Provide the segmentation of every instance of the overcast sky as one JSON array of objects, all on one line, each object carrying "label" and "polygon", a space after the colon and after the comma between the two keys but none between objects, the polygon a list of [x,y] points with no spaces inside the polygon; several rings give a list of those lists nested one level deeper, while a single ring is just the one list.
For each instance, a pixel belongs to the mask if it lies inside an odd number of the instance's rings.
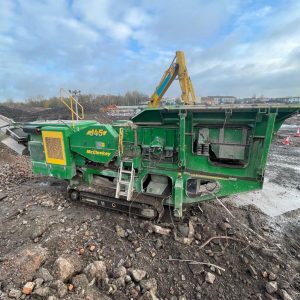
[{"label": "overcast sky", "polygon": [[[10,98],[21,100],[39,95],[48,97],[58,95],[60,86],[69,89],[79,89],[84,93],[109,94],[122,94],[129,90],[136,90],[150,95],[173,58],[176,50],[183,50],[186,55],[189,70],[197,95],[230,95],[245,97],[254,95],[277,96],[293,95],[300,96],[300,0],[294,0],[172,0],[31,0],[0,0],[0,101]],[[166,95],[171,97],[181,95],[176,81]]]}]

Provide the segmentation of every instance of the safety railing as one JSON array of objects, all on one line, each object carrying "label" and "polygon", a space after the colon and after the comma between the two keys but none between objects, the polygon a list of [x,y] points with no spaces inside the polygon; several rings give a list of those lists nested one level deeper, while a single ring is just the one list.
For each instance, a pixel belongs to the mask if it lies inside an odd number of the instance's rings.
[{"label": "safety railing", "polygon": [[72,125],[74,128],[74,121],[83,120],[84,118],[84,109],[83,107],[75,97],[68,92],[62,88],[60,90],[60,99],[63,104],[70,110],[72,119]]},{"label": "safety railing", "polygon": [[120,159],[123,154],[124,150],[123,143],[124,133],[124,129],[121,127],[119,131],[119,138],[118,149]]}]

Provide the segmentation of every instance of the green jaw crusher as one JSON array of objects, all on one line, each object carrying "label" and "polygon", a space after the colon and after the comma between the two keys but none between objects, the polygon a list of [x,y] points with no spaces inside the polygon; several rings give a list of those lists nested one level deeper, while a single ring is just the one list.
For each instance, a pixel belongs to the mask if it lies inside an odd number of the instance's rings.
[{"label": "green jaw crusher", "polygon": [[128,121],[119,121],[112,124],[101,124],[95,121],[53,121],[28,123],[23,130],[29,134],[29,149],[34,173],[69,180],[68,192],[71,199],[94,204],[115,210],[127,212],[150,219],[160,217],[163,213],[165,205],[171,205],[175,216],[181,217],[185,206],[194,205],[200,202],[239,193],[261,189],[263,185],[264,175],[270,145],[275,134],[286,119],[300,112],[300,106],[236,106],[208,107],[193,105],[195,106],[178,106],[167,108],[147,108]]}]

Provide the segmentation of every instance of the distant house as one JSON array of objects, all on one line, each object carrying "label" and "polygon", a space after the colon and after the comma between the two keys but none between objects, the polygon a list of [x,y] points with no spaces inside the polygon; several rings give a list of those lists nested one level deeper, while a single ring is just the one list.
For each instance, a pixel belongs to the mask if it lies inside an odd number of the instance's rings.
[{"label": "distant house", "polygon": [[223,103],[227,104],[231,104],[236,102],[237,98],[233,96],[204,96],[206,97],[202,97],[201,101],[202,103],[213,104],[223,104]]},{"label": "distant house", "polygon": [[161,106],[167,106],[174,105],[172,106],[176,105],[177,98],[173,98],[175,97],[171,98],[163,98],[161,101]]},{"label": "distant house", "polygon": [[290,97],[288,101],[290,103],[300,103],[300,97]]},{"label": "distant house", "polygon": [[300,103],[300,97],[278,97],[274,98],[269,98],[267,102],[276,103]]}]

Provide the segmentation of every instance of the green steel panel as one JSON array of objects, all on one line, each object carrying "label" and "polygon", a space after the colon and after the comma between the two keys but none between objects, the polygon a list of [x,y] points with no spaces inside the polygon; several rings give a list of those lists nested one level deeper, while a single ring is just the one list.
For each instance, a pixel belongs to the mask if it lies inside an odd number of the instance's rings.
[{"label": "green steel panel", "polygon": [[113,159],[117,152],[118,148],[118,134],[116,130],[111,125],[107,124],[94,124],[96,125],[89,126],[82,129],[77,132],[73,133],[70,137],[71,150],[83,156],[92,161],[100,163],[106,163]]},{"label": "green steel panel", "polygon": [[28,143],[29,153],[30,151],[31,160],[34,161],[45,162],[45,155],[44,150],[43,143],[38,141],[31,141]]}]

